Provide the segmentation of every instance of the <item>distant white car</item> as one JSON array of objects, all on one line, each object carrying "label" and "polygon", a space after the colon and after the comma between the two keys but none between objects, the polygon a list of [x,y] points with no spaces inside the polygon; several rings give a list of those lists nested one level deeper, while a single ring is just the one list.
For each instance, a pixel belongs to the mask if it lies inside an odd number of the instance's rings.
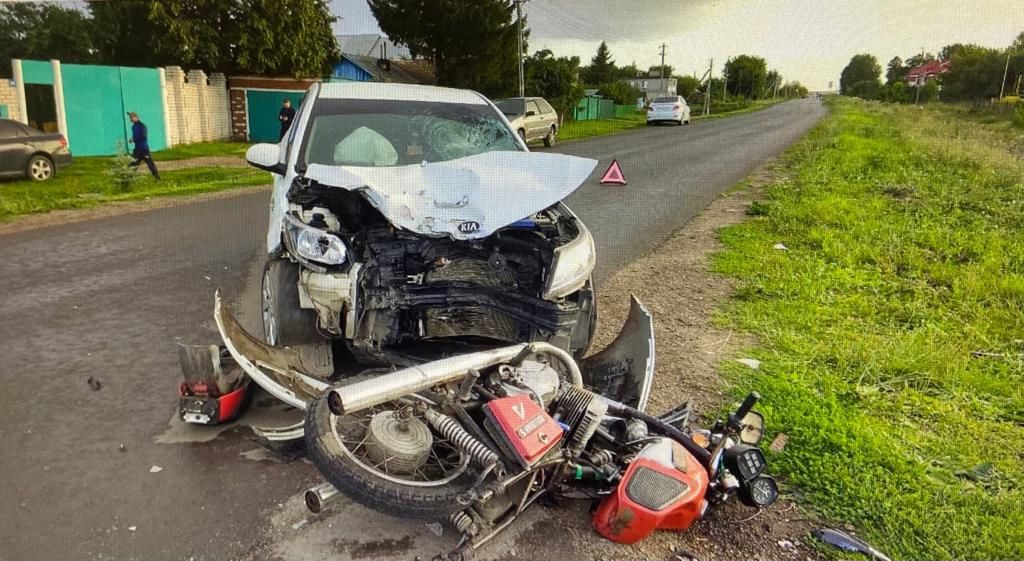
[{"label": "distant white car", "polygon": [[690,123],[690,109],[685,99],[681,96],[667,96],[665,97],[659,97],[654,99],[647,114],[647,125],[659,122],[674,122],[679,125]]}]

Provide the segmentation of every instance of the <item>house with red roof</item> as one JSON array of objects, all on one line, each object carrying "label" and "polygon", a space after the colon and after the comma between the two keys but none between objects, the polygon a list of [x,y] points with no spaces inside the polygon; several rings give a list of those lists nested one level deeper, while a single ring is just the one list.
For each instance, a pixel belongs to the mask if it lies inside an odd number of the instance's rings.
[{"label": "house with red roof", "polygon": [[923,64],[910,69],[906,76],[908,85],[913,86],[921,85],[942,75],[949,71],[950,61],[929,60]]}]

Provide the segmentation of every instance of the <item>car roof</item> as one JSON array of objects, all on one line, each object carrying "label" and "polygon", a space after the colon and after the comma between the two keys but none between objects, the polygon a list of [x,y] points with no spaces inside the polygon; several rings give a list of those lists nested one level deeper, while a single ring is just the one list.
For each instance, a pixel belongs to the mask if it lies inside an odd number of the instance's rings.
[{"label": "car roof", "polygon": [[320,84],[319,97],[329,99],[355,99],[378,100],[413,101],[462,104],[487,105],[487,100],[482,95],[474,91],[470,90],[420,85],[370,82],[336,82]]}]

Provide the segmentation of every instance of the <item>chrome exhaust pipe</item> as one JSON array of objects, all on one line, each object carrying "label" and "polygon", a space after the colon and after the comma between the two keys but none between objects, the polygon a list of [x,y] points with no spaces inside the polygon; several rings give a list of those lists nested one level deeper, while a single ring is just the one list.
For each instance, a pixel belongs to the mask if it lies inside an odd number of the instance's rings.
[{"label": "chrome exhaust pipe", "polygon": [[525,351],[552,355],[566,366],[571,382],[578,387],[583,387],[582,375],[577,364],[569,353],[548,343],[537,342],[520,344],[456,356],[426,363],[348,385],[332,387],[328,396],[328,408],[336,415],[345,415],[353,413],[428,389],[434,386],[458,381],[467,376],[470,370],[481,370],[514,359]]},{"label": "chrome exhaust pipe", "polygon": [[325,482],[306,491],[304,495],[305,504],[310,511],[314,513],[320,513],[329,504],[341,496],[340,492],[331,484]]}]

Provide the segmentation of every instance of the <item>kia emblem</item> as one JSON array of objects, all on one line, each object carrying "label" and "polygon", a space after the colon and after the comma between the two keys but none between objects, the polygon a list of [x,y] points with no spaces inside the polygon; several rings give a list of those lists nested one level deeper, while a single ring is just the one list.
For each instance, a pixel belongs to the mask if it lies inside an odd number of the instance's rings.
[{"label": "kia emblem", "polygon": [[478,222],[472,221],[466,221],[459,224],[457,228],[460,233],[467,234],[475,233],[479,231],[481,226]]}]

